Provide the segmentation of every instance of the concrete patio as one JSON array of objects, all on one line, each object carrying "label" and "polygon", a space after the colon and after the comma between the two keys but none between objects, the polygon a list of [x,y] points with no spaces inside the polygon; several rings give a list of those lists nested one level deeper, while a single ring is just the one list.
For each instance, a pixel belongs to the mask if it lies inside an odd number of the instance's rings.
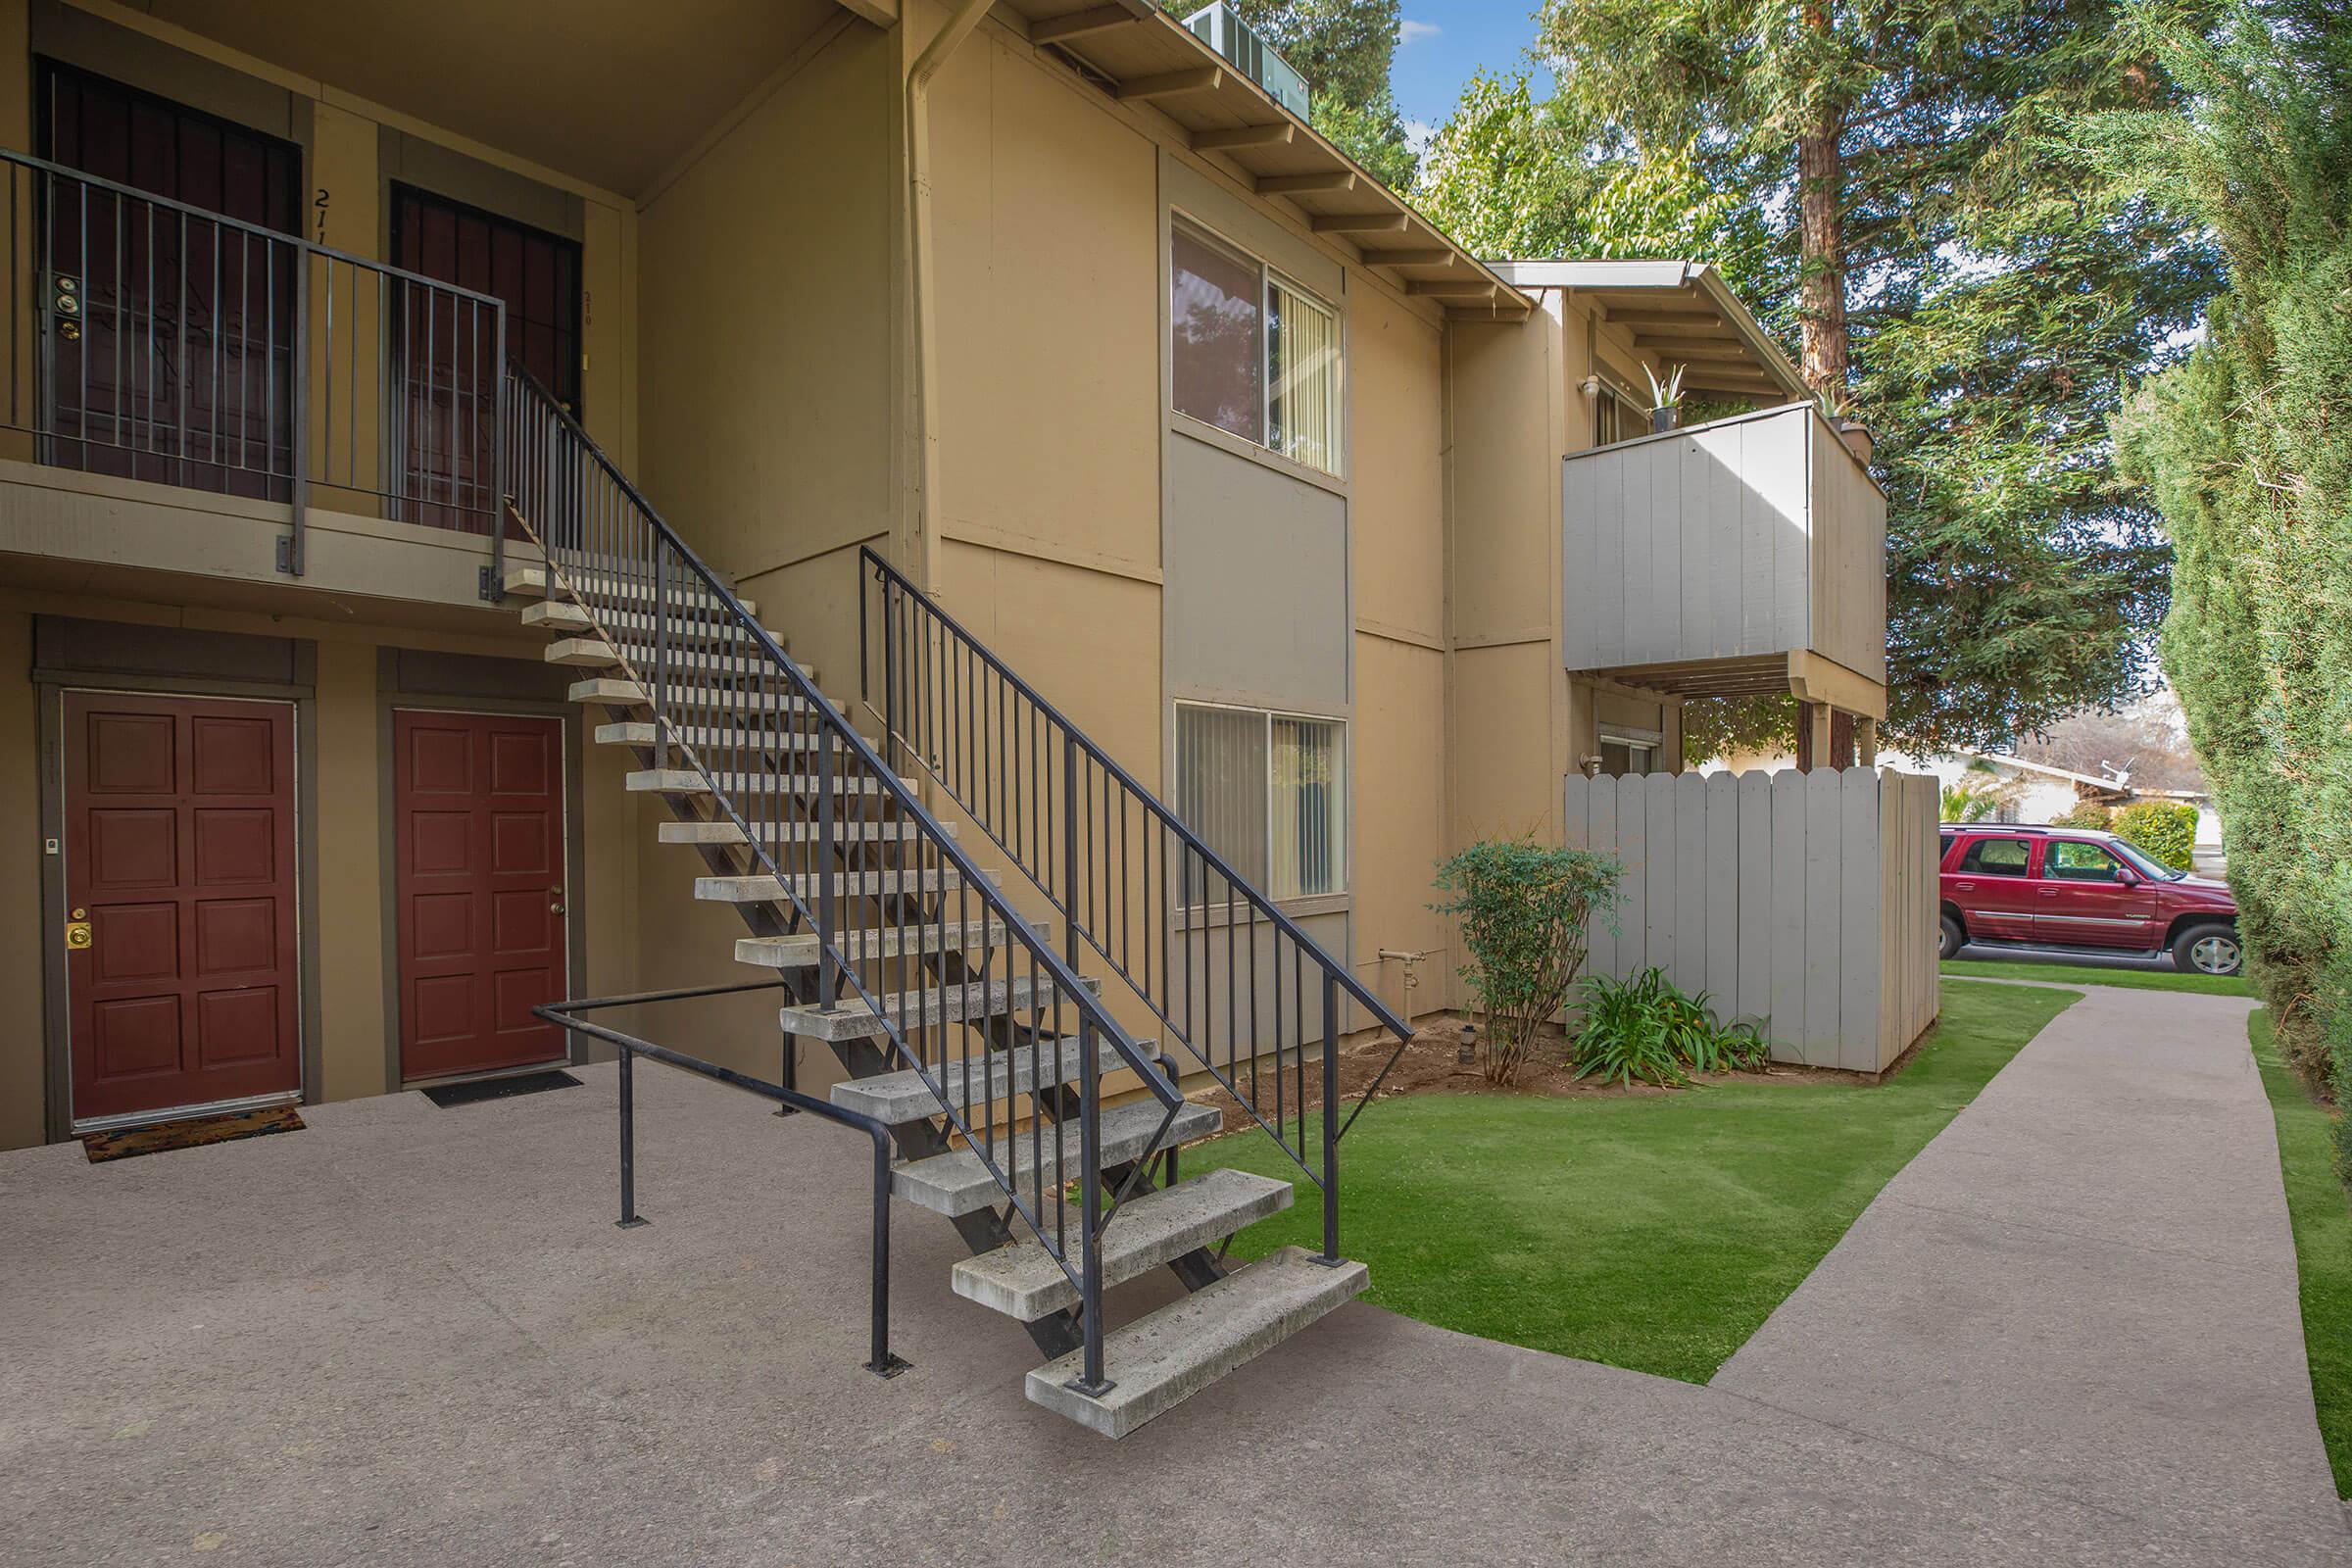
[{"label": "concrete patio", "polygon": [[[2248,1286],[2244,1250],[2133,1273],[2149,1251],[2042,1240],[2109,1300],[2170,1271],[2198,1271],[2197,1322],[2149,1339],[2143,1318],[2123,1312],[2100,1335],[2124,1348],[2082,1362],[2077,1330],[2015,1306],[2041,1399],[2020,1405],[1972,1341],[1934,1388],[1913,1375],[1901,1315],[1935,1308],[1902,1277],[1861,1311],[1884,1325],[1833,1367],[1810,1363],[1806,1314],[1855,1313],[1847,1247],[1890,1246],[1881,1203],[1713,1388],[1694,1387],[1457,1336],[1356,1303],[1116,1446],[1024,1401],[1020,1379],[1038,1357],[1017,1325],[950,1294],[951,1227],[907,1210],[896,1215],[894,1347],[914,1368],[890,1383],[864,1373],[866,1146],[855,1135],[661,1068],[641,1072],[641,1231],[613,1228],[613,1069],[589,1067],[582,1088],[441,1111],[415,1094],[308,1109],[305,1132],[92,1167],[72,1145],[0,1157],[0,1561],[297,1563],[1172,1563],[1262,1556],[1324,1563],[2083,1564],[2341,1563],[2351,1547],[2302,1395],[2275,1387],[2275,1282]],[[2252,1311],[2263,1377],[2243,1399],[2216,1386],[2246,1361],[2168,1362]],[[2136,1403],[2111,1398],[2113,1378],[2146,1376],[2137,1343],[2180,1377]],[[2045,1448],[2049,1404],[2065,1404],[2083,1462]],[[2183,1184],[2189,1223],[2238,1223],[2239,1188],[2199,1208]],[[2010,1071],[2076,1053],[2047,1034]],[[1939,1141],[1916,1166],[1985,1157]],[[1909,1426],[1888,1387],[1910,1381],[1923,1396]],[[1163,1294],[1156,1279],[1121,1291],[1122,1313]],[[1976,1214],[1950,1226],[2028,1226],[2033,1216]],[[1916,1252],[1934,1252],[1935,1235],[1895,1212]],[[1946,1142],[2011,1091],[2006,1073]],[[1920,1201],[1907,1174],[1888,1198]],[[1972,1401],[1972,1379],[2006,1402]]]}]

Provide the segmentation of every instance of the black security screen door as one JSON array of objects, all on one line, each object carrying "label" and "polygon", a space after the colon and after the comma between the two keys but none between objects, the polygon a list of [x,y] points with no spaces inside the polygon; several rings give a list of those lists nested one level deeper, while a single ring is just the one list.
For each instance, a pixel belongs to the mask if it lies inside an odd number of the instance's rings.
[{"label": "black security screen door", "polygon": [[[497,297],[506,306],[506,349],[576,417],[580,407],[580,248],[575,242],[411,186],[393,186],[393,263],[428,278]],[[402,412],[413,521],[476,528],[491,506],[492,460],[486,427],[467,440],[463,420],[453,426],[451,407],[463,407],[479,384],[495,383],[494,345],[477,341],[469,323],[454,319],[452,307],[418,299],[399,318],[409,388]]]},{"label": "black security screen door", "polygon": [[[61,466],[281,501],[290,494],[297,246],[121,193],[59,178],[42,188],[40,281],[43,458]],[[38,64],[40,155],[70,169],[289,236],[298,235],[301,153],[293,144],[45,59]]]}]

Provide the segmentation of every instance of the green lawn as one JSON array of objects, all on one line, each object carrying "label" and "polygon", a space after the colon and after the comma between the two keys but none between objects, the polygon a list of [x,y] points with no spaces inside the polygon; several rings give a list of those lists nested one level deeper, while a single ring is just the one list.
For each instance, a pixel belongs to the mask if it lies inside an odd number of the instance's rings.
[{"label": "green lawn", "polygon": [[[1817,1079],[1718,1086],[1656,1097],[1418,1096],[1371,1105],[1343,1145],[1343,1250],[1371,1264],[1371,1301],[1456,1331],[1703,1384],[1813,1268],[1882,1188],[2078,992],[1945,982],[1940,1024],[1901,1072],[1878,1087]],[[1320,1205],[1303,1180],[1296,1206],[1242,1233],[1234,1252],[1252,1257],[1290,1242],[1320,1248]],[[1297,1174],[1260,1131],[1210,1144],[1197,1157],[1268,1174]]]},{"label": "green lawn", "polygon": [[2352,1200],[2332,1170],[2330,1113],[2311,1097],[2275,1051],[2268,1011],[2255,1011],[2249,1021],[2252,1048],[2274,1109],[2284,1186],[2299,1263],[2301,1307],[2318,1416],[2339,1494],[2352,1498]]},{"label": "green lawn", "polygon": [[1941,962],[1941,972],[1948,977],[1997,978],[2188,992],[2216,995],[2252,996],[2256,993],[2244,976],[2223,977],[2193,973],[2117,968],[2032,961],[1954,959]]}]

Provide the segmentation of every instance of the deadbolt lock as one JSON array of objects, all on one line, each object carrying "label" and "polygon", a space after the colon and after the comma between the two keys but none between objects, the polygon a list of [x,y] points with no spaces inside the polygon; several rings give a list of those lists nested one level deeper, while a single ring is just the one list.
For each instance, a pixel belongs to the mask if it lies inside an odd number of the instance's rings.
[{"label": "deadbolt lock", "polygon": [[65,945],[70,950],[87,950],[93,945],[92,924],[84,919],[69,922],[66,928]]}]

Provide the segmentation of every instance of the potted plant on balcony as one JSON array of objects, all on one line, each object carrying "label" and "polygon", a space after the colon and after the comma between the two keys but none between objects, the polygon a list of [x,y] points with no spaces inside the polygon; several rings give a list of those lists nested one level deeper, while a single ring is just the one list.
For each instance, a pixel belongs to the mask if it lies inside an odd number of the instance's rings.
[{"label": "potted plant on balcony", "polygon": [[1676,428],[1679,423],[1682,400],[1682,386],[1686,366],[1676,365],[1663,381],[1645,366],[1643,369],[1652,389],[1651,424],[1653,433],[1662,433]]}]

